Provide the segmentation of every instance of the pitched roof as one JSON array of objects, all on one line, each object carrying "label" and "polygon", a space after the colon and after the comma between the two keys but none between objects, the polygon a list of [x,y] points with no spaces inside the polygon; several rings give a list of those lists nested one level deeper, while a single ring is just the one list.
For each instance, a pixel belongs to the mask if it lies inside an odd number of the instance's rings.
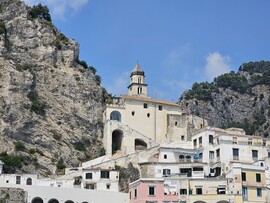
[{"label": "pitched roof", "polygon": [[141,68],[139,64],[137,63],[133,69],[132,72],[144,72]]}]

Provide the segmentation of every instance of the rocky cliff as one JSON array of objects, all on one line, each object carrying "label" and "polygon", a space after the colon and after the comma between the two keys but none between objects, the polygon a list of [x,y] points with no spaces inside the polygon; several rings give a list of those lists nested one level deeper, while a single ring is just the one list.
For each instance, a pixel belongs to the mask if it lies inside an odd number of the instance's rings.
[{"label": "rocky cliff", "polygon": [[242,65],[237,73],[232,72],[230,73],[224,74],[214,79],[214,82],[210,83],[206,82],[200,83],[194,83],[191,90],[184,92],[180,98],[179,101],[182,107],[192,113],[200,116],[206,118],[211,126],[224,128],[231,127],[239,127],[244,129],[249,134],[254,134],[266,137],[270,136],[270,126],[269,128],[270,119],[270,62],[264,61],[258,62],[250,62]]},{"label": "rocky cliff", "polygon": [[56,167],[61,170],[66,166],[77,166],[80,162],[97,156],[101,153],[102,121],[102,113],[104,105],[104,89],[100,87],[100,78],[96,75],[94,67],[88,67],[86,63],[79,60],[79,44],[58,31],[51,22],[50,15],[47,8],[40,5],[32,8],[27,6],[19,0],[0,0],[0,128],[0,157],[6,166],[5,170],[9,172],[17,171],[36,172],[47,175],[55,172]]}]

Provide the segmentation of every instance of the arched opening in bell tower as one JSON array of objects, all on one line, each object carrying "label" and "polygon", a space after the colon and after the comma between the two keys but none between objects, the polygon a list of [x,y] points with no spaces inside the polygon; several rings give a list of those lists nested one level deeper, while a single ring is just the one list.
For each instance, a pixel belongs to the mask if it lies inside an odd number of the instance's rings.
[{"label": "arched opening in bell tower", "polygon": [[123,137],[123,132],[120,130],[114,130],[112,133],[112,154],[114,154],[119,150],[121,150]]}]

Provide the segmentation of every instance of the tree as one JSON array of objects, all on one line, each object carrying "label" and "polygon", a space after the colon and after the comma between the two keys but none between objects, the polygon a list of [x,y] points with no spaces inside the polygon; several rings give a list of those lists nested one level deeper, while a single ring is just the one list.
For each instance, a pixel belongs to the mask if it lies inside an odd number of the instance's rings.
[{"label": "tree", "polygon": [[39,3],[38,5],[34,6],[29,10],[28,15],[30,17],[33,19],[40,18],[38,19],[45,20],[51,22],[51,18],[48,7],[47,6],[43,6],[43,5]]}]

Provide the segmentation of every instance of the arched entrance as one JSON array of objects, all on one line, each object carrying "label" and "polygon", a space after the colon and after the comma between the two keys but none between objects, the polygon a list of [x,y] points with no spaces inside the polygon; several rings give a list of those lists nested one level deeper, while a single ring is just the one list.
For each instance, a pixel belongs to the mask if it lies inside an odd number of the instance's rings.
[{"label": "arched entrance", "polygon": [[115,120],[121,122],[121,115],[119,111],[112,111],[110,115],[110,120]]},{"label": "arched entrance", "polygon": [[229,201],[221,200],[221,201],[216,202],[218,203],[229,203]]},{"label": "arched entrance", "polygon": [[43,203],[43,201],[40,197],[36,197],[30,202],[33,203]]},{"label": "arched entrance", "polygon": [[140,139],[135,139],[135,150],[142,150],[147,149],[147,143]]},{"label": "arched entrance", "polygon": [[60,202],[56,199],[51,199],[47,202],[50,203],[58,203]]},{"label": "arched entrance", "polygon": [[123,133],[121,130],[114,130],[112,133],[112,153],[113,155],[116,151],[121,150],[122,145]]},{"label": "arched entrance", "polygon": [[64,203],[75,203],[73,201],[69,200]]},{"label": "arched entrance", "polygon": [[196,201],[193,203],[205,203],[207,202],[201,201]]}]

